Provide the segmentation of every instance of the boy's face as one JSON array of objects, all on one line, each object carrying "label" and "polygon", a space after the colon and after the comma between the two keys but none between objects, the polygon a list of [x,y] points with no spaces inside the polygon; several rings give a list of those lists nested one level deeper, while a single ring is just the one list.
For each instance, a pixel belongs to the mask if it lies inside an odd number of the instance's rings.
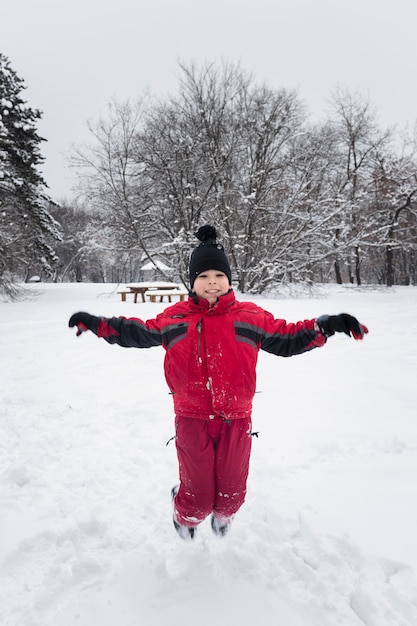
[{"label": "boy's face", "polygon": [[209,304],[213,305],[221,295],[227,294],[230,288],[229,280],[225,273],[218,270],[208,270],[199,274],[194,281],[193,290],[199,298],[203,298],[208,300]]}]

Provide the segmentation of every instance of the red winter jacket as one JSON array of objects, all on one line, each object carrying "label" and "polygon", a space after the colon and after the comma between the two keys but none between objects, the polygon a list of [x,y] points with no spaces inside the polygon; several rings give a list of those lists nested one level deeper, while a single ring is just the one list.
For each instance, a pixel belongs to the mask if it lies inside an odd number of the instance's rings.
[{"label": "red winter jacket", "polygon": [[326,340],[323,334],[315,328],[315,319],[287,324],[285,320],[276,319],[268,312],[253,303],[237,301],[232,290],[227,295],[221,296],[215,306],[211,308],[206,300],[189,297],[188,301],[179,302],[169,307],[155,318],[145,322],[139,319],[118,317],[100,320],[97,335],[121,346],[144,348],[161,345],[166,349],[164,369],[166,380],[173,397],[176,415],[206,419],[212,416],[220,416],[226,419],[233,419],[250,416],[256,383],[256,366],[259,349],[284,357],[302,353],[324,345]]}]

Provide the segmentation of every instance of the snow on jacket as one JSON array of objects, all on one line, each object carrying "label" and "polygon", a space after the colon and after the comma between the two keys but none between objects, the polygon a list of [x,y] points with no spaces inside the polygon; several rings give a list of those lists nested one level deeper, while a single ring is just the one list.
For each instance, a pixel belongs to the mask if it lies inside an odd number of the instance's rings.
[{"label": "snow on jacket", "polygon": [[318,330],[314,319],[287,324],[285,320],[275,319],[271,313],[250,302],[238,302],[232,289],[211,308],[206,300],[189,297],[187,301],[177,303],[167,308],[154,319],[145,321],[135,318],[114,317],[100,319],[97,335],[112,343],[125,347],[147,348],[162,345],[166,351],[164,366],[166,380],[173,397],[176,415],[206,419],[216,415],[228,420],[250,416],[256,383],[256,368],[258,353],[261,349],[279,356],[287,357],[305,352],[325,344],[326,340],[323,334]]}]

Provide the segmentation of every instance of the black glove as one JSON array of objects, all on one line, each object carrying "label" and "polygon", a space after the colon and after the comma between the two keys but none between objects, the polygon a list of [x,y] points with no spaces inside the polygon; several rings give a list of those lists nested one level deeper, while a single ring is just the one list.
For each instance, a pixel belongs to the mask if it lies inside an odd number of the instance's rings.
[{"label": "black glove", "polygon": [[342,332],[352,337],[356,340],[363,340],[364,334],[368,333],[368,328],[364,325],[359,323],[359,321],[354,317],[345,313],[331,316],[327,315],[323,315],[317,318],[316,322],[321,332],[327,337],[329,337],[335,334],[335,332]]},{"label": "black glove", "polygon": [[90,330],[97,334],[98,328],[99,323],[101,318],[89,314],[85,312],[77,312],[70,317],[69,324],[70,328],[77,326],[77,331],[76,335],[80,336],[82,332]]}]

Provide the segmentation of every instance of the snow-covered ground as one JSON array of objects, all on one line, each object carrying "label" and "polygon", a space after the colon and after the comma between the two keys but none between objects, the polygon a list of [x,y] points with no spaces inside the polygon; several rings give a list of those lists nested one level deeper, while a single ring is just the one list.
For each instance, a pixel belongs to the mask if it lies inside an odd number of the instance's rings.
[{"label": "snow-covered ground", "polygon": [[322,349],[287,360],[260,353],[254,425],[260,436],[254,441],[247,500],[226,539],[213,536],[208,521],[201,525],[196,542],[183,543],[172,528],[170,490],[177,480],[175,444],[165,445],[173,433],[173,413],[162,371],[163,349],[129,350],[109,345],[87,332],[79,338],[67,326],[68,317],[79,309],[98,314],[152,317],[166,305],[121,303],[113,285],[61,284],[35,286],[33,298],[14,303],[0,303],[1,350],[0,459],[0,625],[9,626],[177,626],[181,624],[258,626],[417,626],[417,393],[417,288],[367,289],[328,286],[314,296],[292,299],[252,298],[279,317],[294,321],[324,313],[351,312],[369,326],[370,333],[362,343],[337,334]]}]

